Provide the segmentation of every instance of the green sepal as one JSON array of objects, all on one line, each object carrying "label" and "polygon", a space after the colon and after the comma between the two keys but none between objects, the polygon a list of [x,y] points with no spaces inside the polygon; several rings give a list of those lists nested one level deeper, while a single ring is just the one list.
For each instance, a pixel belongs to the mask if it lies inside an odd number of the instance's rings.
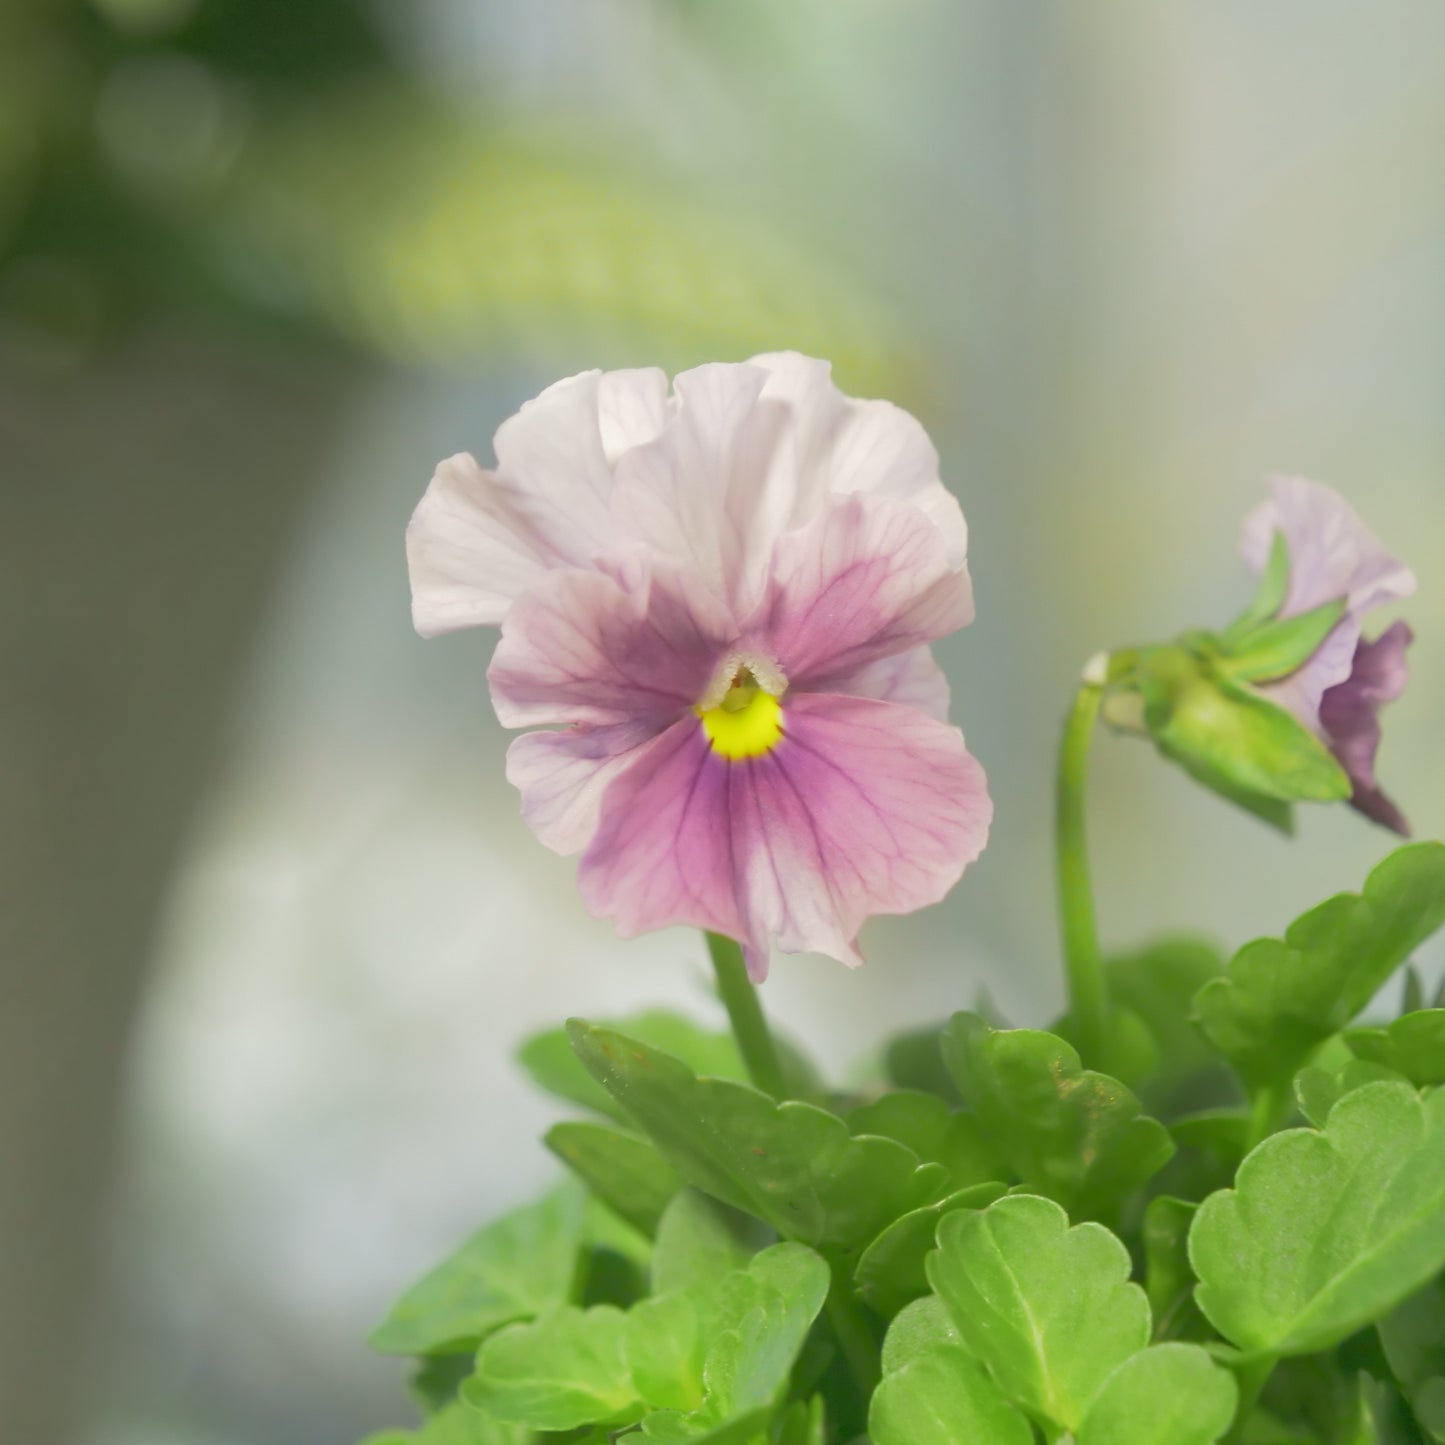
[{"label": "green sepal", "polygon": [[1219,654],[1217,666],[1223,674],[1237,681],[1257,684],[1281,679],[1299,670],[1318,650],[1347,612],[1347,600],[1341,597],[1302,614],[1265,623]]},{"label": "green sepal", "polygon": [[1421,1097],[1405,1083],[1375,1082],[1347,1094],[1331,1110],[1325,1130],[1295,1129],[1266,1138],[1241,1164],[1234,1188],[1213,1193],[1200,1207],[1190,1234],[1190,1259],[1200,1283],[1195,1298],[1211,1323],[1248,1357],[1271,1358],[1308,1354],[1329,1348],[1401,1302],[1445,1267],[1445,1089]]},{"label": "green sepal", "polygon": [[1209,787],[1279,826],[1283,815],[1267,803],[1342,801],[1352,794],[1351,780],[1325,744],[1285,709],[1220,671],[1217,663],[1179,644],[1141,652],[1127,684],[1144,697],[1144,725],[1162,752]]},{"label": "green sepal", "polygon": [[1083,1068],[1075,1048],[1059,1036],[1033,1030],[995,1030],[974,1014],[955,1014],[943,1043],[944,1059],[986,1140],[1024,1185],[1061,1203],[1076,1217],[1112,1216],[1127,1196],[1167,1163],[1175,1148],[1161,1122],[1144,1114],[1136,1096],[1114,1077]]},{"label": "green sepal", "polygon": [[476,1347],[488,1334],[515,1321],[529,1319],[569,1299],[578,1283],[586,1220],[585,1199],[580,1189],[570,1184],[539,1201],[506,1214],[471,1236],[457,1251],[406,1292],[370,1337],[370,1345],[379,1352],[412,1355],[449,1354]]},{"label": "green sepal", "polygon": [[682,1179],[649,1141],[627,1131],[601,1123],[582,1121],[555,1124],[544,1136],[544,1143],[602,1200],[624,1220],[649,1238],[655,1235],[661,1214],[682,1185]]},{"label": "green sepal", "polygon": [[939,1196],[946,1189],[947,1172],[941,1165],[921,1162],[916,1154],[896,1140],[873,1136],[852,1137],[841,1118],[814,1105],[793,1101],[779,1103],[745,1084],[695,1075],[679,1058],[612,1030],[574,1019],[567,1025],[577,1055],[686,1181],[704,1192],[771,1225],[783,1236],[842,1255],[862,1248],[893,1219]]},{"label": "green sepal", "polygon": [[1385,858],[1370,874],[1360,894],[1339,894],[1294,920],[1282,939],[1261,939],[1243,946],[1230,962],[1226,975],[1204,985],[1194,1000],[1194,1018],[1215,1047],[1254,1089],[1268,1084],[1283,1088],[1321,1043],[1348,1025],[1418,946],[1445,924],[1445,844],[1429,842],[1406,845]]},{"label": "green sepal", "polygon": [[1254,597],[1248,607],[1223,633],[1220,641],[1226,646],[1231,646],[1264,623],[1277,616],[1284,604],[1288,593],[1291,565],[1287,541],[1282,531],[1277,529],[1274,533],[1268,558]]}]

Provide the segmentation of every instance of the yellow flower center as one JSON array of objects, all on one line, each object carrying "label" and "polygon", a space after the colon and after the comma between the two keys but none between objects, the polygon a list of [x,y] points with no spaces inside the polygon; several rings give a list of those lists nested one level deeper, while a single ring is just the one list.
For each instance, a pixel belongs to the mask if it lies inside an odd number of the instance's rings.
[{"label": "yellow flower center", "polygon": [[699,706],[695,710],[714,750],[728,760],[739,760],[762,755],[770,751],[784,735],[782,706],[779,699],[760,687],[749,668],[742,667],[718,706],[706,709]]}]

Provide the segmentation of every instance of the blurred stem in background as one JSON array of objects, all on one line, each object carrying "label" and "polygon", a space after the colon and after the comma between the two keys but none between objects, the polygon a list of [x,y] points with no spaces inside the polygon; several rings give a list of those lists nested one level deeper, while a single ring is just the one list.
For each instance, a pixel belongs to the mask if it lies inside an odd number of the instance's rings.
[{"label": "blurred stem in background", "polygon": [[782,1069],[756,988],[747,973],[742,950],[735,941],[708,931],[706,940],[715,971],[719,995],[723,1002],[751,1081],[759,1089],[777,1099],[783,1099],[786,1091]]}]

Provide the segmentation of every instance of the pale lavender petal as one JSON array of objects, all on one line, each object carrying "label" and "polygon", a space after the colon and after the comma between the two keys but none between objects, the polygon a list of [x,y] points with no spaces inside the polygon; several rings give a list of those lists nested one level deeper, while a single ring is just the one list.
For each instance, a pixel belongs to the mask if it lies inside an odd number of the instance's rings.
[{"label": "pale lavender petal", "polygon": [[1274,476],[1269,479],[1271,497],[1245,519],[1240,549],[1256,573],[1266,565],[1276,532],[1283,532],[1290,551],[1290,581],[1282,616],[1295,616],[1341,597],[1347,598],[1349,612],[1358,619],[1369,608],[1414,594],[1416,583],[1413,572],[1384,547],[1340,494],[1324,485],[1299,476]]},{"label": "pale lavender petal", "polygon": [[834,692],[892,702],[911,707],[941,721],[947,721],[950,703],[950,689],[946,676],[934,658],[930,646],[922,645],[903,653],[881,659],[851,671],[820,679],[809,686],[815,692]]},{"label": "pale lavender petal", "polygon": [[678,722],[636,752],[631,763],[614,778],[603,795],[600,823],[579,866],[579,884],[584,903],[595,916],[611,918],[623,938],[671,925],[692,925],[742,940],[745,930],[739,904],[729,796],[734,766],[712,750],[696,717]]},{"label": "pale lavender petal", "polygon": [[407,544],[415,626],[425,637],[466,627],[499,624],[513,601],[545,571],[551,568],[590,565],[597,556],[627,542],[611,515],[612,463],[625,450],[657,437],[669,407],[665,374],[655,370],[588,372],[558,382],[521,407],[495,434],[496,471],[484,469],[466,453],[446,460],[438,468],[408,527]]},{"label": "pale lavender petal", "polygon": [[544,845],[563,855],[582,851],[595,833],[602,796],[609,781],[632,761],[635,751],[657,735],[656,729],[643,722],[627,722],[597,725],[582,724],[557,731],[528,733],[514,740],[507,753],[506,777],[521,793],[521,815]]},{"label": "pale lavender petal", "polygon": [[641,545],[691,568],[701,583],[736,608],[743,593],[746,568],[758,564],[749,547],[749,519],[739,515],[733,503],[770,452],[786,414],[783,408],[760,408],[757,403],[768,376],[761,369],[742,364],[715,363],[679,374],[675,381],[676,405],[670,420],[656,440],[631,449],[618,459],[614,509],[620,526]]},{"label": "pale lavender petal", "polygon": [[1306,663],[1294,675],[1261,689],[1276,703],[1288,709],[1313,729],[1318,727],[1320,702],[1326,691],[1349,678],[1364,614],[1372,607],[1412,595],[1417,585],[1413,573],[1371,533],[1346,500],[1331,488],[1302,477],[1271,476],[1271,497],[1246,518],[1240,547],[1248,563],[1258,572],[1266,565],[1276,531],[1284,535],[1290,553],[1290,582],[1281,616],[1295,616],[1343,596],[1347,601],[1348,613]]},{"label": "pale lavender petal", "polygon": [[1381,737],[1378,710],[1401,696],[1409,676],[1405,652],[1414,637],[1407,624],[1399,620],[1374,641],[1359,641],[1350,678],[1325,693],[1320,706],[1320,722],[1327,741],[1354,784],[1351,802],[1361,813],[1407,837],[1410,828],[1399,808],[1381,790],[1375,780],[1375,760]]},{"label": "pale lavender petal", "polygon": [[508,727],[639,722],[657,731],[696,703],[706,688],[714,666],[731,639],[731,620],[713,597],[686,576],[658,564],[629,578],[600,571],[557,571],[546,574],[515,603],[506,618],[488,676],[497,716]]},{"label": "pale lavender petal", "polygon": [[784,709],[785,735],[775,748],[758,758],[729,762],[709,749],[700,726],[684,720],[640,752],[605,790],[599,827],[582,861],[583,898],[593,912],[613,919],[625,937],[680,922],[710,928],[743,942],[755,977],[765,973],[770,944],[788,952],[815,951],[857,965],[857,932],[871,914],[908,912],[941,899],[985,846],[992,812],[983,771],[965,748],[961,732],[909,708],[866,698],[790,694]]},{"label": "pale lavender petal", "polygon": [[879,496],[855,494],[831,501],[813,522],[783,538],[775,551],[767,596],[744,630],[749,643],[771,651],[794,687],[814,688],[831,679],[934,640],[967,624],[973,616],[971,589],[966,569],[952,565],[943,539],[934,524],[916,508]]},{"label": "pale lavender petal", "polygon": [[434,636],[462,628],[499,623],[516,596],[543,572],[556,554],[548,538],[535,522],[515,487],[495,473],[482,469],[470,455],[462,454],[440,463],[405,533],[414,626],[424,636]]}]

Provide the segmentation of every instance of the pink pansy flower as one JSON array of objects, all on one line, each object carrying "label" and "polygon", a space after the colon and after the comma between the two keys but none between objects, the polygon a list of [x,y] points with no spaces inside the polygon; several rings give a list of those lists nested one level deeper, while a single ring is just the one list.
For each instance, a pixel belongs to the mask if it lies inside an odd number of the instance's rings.
[{"label": "pink pansy flower", "polygon": [[1407,680],[1406,649],[1413,638],[1408,625],[1398,621],[1371,642],[1362,637],[1362,620],[1368,609],[1413,595],[1416,585],[1414,574],[1378,541],[1338,492],[1303,477],[1271,477],[1271,497],[1246,518],[1241,545],[1247,561],[1258,572],[1266,565],[1276,531],[1284,535],[1290,558],[1289,588],[1281,616],[1295,616],[1342,597],[1348,601],[1346,614],[1307,663],[1290,676],[1260,689],[1306,724],[1328,744],[1353,783],[1352,804],[1368,817],[1405,835],[1410,830],[1402,814],[1375,782],[1375,758],[1380,739],[1379,708],[1400,696]]},{"label": "pink pansy flower", "polygon": [[697,368],[669,383],[661,371],[592,372],[555,384],[498,429],[494,472],[465,456],[442,462],[407,531],[415,624],[425,636],[481,623],[503,630],[488,676],[503,724],[532,729],[510,746],[507,775],[521,792],[523,815],[544,843],[562,853],[580,852],[583,900],[627,936],[673,924],[695,924],[742,941],[755,979],[765,976],[770,946],[861,962],[855,937],[868,915],[906,912],[939,900],[985,847],[992,809],[982,770],[946,718],[949,691],[928,644],[972,620],[964,517],[938,478],[938,456],[917,420],[885,402],[848,399],[831,383],[827,363],[787,353]]}]

